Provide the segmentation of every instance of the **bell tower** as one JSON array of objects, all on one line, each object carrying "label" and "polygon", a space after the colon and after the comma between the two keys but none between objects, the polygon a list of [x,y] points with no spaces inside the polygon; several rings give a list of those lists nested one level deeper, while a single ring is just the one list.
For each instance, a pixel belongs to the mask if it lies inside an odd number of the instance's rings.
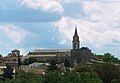
[{"label": "bell tower", "polygon": [[73,68],[78,64],[88,64],[86,62],[92,61],[91,60],[91,56],[94,54],[90,51],[92,50],[90,50],[86,47],[83,47],[81,49],[79,43],[80,45],[79,37],[77,31],[77,27],[75,27],[75,30],[72,43],[73,47],[71,50],[71,60],[70,58],[71,62],[70,60],[71,67],[73,67]]},{"label": "bell tower", "polygon": [[80,43],[79,38],[77,31],[77,27],[75,27],[75,33],[74,34],[72,44],[73,42],[73,49],[79,49],[79,41]]}]

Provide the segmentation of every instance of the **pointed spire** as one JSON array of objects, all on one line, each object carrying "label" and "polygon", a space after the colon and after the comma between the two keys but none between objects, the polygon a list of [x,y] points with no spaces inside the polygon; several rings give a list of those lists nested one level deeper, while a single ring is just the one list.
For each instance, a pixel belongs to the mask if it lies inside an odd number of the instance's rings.
[{"label": "pointed spire", "polygon": [[74,36],[78,36],[77,31],[77,26],[75,26],[75,31]]}]

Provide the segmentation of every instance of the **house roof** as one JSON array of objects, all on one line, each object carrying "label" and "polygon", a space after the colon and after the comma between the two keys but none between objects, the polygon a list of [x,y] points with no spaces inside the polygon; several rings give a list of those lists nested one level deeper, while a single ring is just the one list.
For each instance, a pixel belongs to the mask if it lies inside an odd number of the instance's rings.
[{"label": "house roof", "polygon": [[21,52],[19,50],[15,49],[11,52]]}]

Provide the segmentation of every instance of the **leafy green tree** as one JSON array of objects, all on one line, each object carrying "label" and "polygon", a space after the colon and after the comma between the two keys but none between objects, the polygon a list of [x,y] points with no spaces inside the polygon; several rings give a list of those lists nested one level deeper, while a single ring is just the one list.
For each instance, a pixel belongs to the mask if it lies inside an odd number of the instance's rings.
[{"label": "leafy green tree", "polygon": [[78,64],[74,69],[74,71],[79,72],[92,72],[92,68],[86,65],[80,64]]},{"label": "leafy green tree", "polygon": [[29,59],[25,59],[23,63],[24,65],[28,65],[29,63]]},{"label": "leafy green tree", "polygon": [[111,62],[114,58],[114,56],[109,53],[105,53],[103,57],[103,61],[107,62]]},{"label": "leafy green tree", "polygon": [[45,83],[104,83],[102,81],[97,74],[93,72],[91,73],[87,72],[83,72],[79,73],[68,71],[70,72],[65,72],[53,71],[55,72],[52,71],[45,74]]},{"label": "leafy green tree", "polygon": [[48,67],[48,71],[54,71],[58,70],[57,63],[55,60],[51,60],[49,64],[50,64]]},{"label": "leafy green tree", "polygon": [[3,83],[2,79],[1,81],[0,79],[0,83]]},{"label": "leafy green tree", "polygon": [[113,83],[118,83],[118,80],[114,79],[110,82]]},{"label": "leafy green tree", "polygon": [[99,59],[103,59],[103,55],[100,55],[94,54],[93,57]]},{"label": "leafy green tree", "polygon": [[31,57],[27,60],[29,60],[29,64],[36,62],[37,62],[37,59],[33,57]]},{"label": "leafy green tree", "polygon": [[120,79],[114,79],[110,82],[113,83],[120,83]]},{"label": "leafy green tree", "polygon": [[13,68],[9,67],[11,66],[6,66],[8,67],[4,69],[3,78],[6,79],[12,79],[13,77]]},{"label": "leafy green tree", "polygon": [[114,79],[119,79],[120,77],[120,70],[119,66],[114,65],[116,64],[109,63],[106,63],[102,64],[98,64],[94,65],[94,71],[98,73],[100,77],[103,81],[105,83],[112,83],[110,82]]},{"label": "leafy green tree", "polygon": [[50,71],[44,74],[45,75],[40,75],[40,76],[30,73],[26,73],[24,72],[19,74],[17,78],[13,79],[9,79],[4,82],[6,83],[103,83],[101,79],[99,78],[98,74],[97,74],[94,72],[79,72],[81,73],[77,72],[78,73],[70,71],[65,72],[55,71]]},{"label": "leafy green tree", "polygon": [[66,57],[64,64],[65,67],[70,67],[70,62]]},{"label": "leafy green tree", "polygon": [[94,54],[93,58],[94,57],[98,59],[101,59],[105,62],[111,62],[120,64],[120,60],[118,58],[114,57],[115,56],[109,53],[104,53],[104,55],[98,55]]},{"label": "leafy green tree", "polygon": [[17,78],[9,80],[6,80],[5,83],[44,83],[44,78],[41,76],[34,75],[36,74],[22,72],[22,73],[19,74]]},{"label": "leafy green tree", "polygon": [[59,83],[57,82],[61,79],[60,75],[60,72],[58,71],[51,71],[45,74],[45,83]]},{"label": "leafy green tree", "polygon": [[37,59],[33,57],[31,57],[29,58],[24,60],[24,65],[27,65],[32,63],[37,62]]}]

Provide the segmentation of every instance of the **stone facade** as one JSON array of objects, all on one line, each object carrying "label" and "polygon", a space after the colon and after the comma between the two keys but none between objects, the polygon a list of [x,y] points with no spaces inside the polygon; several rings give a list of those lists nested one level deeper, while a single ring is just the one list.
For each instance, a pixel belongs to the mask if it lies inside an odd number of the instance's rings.
[{"label": "stone facade", "polygon": [[52,59],[54,59],[58,62],[56,63],[61,63],[65,61],[66,57],[68,58],[69,57],[70,59],[71,54],[71,50],[69,49],[52,49],[54,50],[50,49],[48,50],[34,50],[33,52],[29,52],[25,57],[26,58],[32,57],[44,62],[47,62],[51,60]]},{"label": "stone facade", "polygon": [[92,55],[91,49],[90,51],[87,47],[83,47],[80,49],[75,49],[71,50],[71,67],[73,67],[77,65],[78,64],[83,64],[90,61],[93,54]]}]

